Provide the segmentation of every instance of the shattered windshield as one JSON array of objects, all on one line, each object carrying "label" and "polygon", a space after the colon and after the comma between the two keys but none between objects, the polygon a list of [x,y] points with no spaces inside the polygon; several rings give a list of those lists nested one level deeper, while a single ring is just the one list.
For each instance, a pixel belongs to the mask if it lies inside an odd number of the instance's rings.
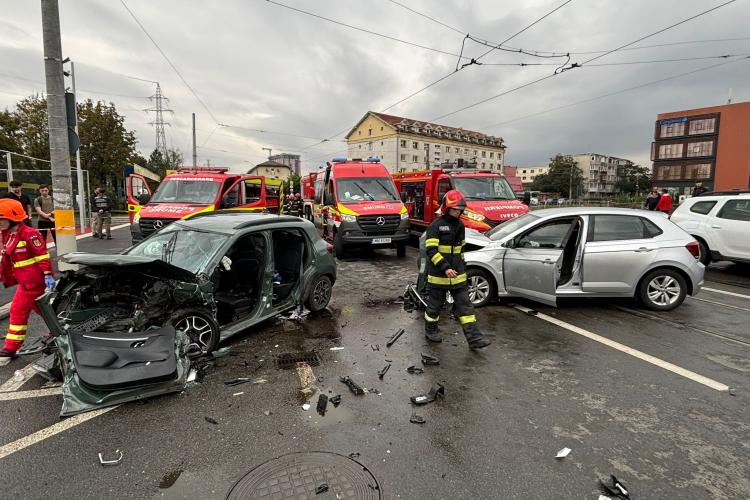
[{"label": "shattered windshield", "polygon": [[516,200],[515,195],[506,179],[502,177],[488,176],[484,177],[454,177],[452,180],[456,189],[462,193],[467,200]]},{"label": "shattered windshield", "polygon": [[196,179],[183,178],[179,179],[169,179],[162,182],[150,200],[151,203],[168,203],[172,202],[181,203],[204,204],[213,204],[217,197],[221,183],[211,179]]},{"label": "shattered windshield", "polygon": [[208,262],[222,245],[227,241],[228,236],[217,233],[181,229],[178,224],[173,224],[127,251],[129,255],[133,255],[160,259],[165,262],[195,274],[205,267]]},{"label": "shattered windshield", "polygon": [[393,181],[388,177],[378,177],[364,178],[344,178],[336,180],[337,194],[338,201],[342,203],[353,203],[365,201],[397,201],[398,199]]}]

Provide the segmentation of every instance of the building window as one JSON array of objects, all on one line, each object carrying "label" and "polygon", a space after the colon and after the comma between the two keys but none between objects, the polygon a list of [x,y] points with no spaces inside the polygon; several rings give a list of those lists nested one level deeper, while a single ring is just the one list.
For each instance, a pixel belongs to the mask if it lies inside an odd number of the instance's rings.
[{"label": "building window", "polygon": [[441,145],[439,144],[435,144],[435,146],[434,146],[436,150],[440,150],[441,149]]},{"label": "building window", "polygon": [[494,158],[494,152],[490,152],[489,154],[489,158],[492,159]]},{"label": "building window", "polygon": [[418,143],[417,141],[413,141],[412,144],[412,148],[414,149],[418,149]]},{"label": "building window", "polygon": [[481,152],[482,158],[486,158],[486,156],[487,152],[485,151],[483,151]]},{"label": "building window", "polygon": [[655,167],[654,176],[655,180],[678,180],[683,178],[682,173],[682,165],[663,165]]},{"label": "building window", "polygon": [[711,174],[711,163],[704,163],[702,164],[694,164],[686,166],[686,177],[692,179],[708,179]]},{"label": "building window", "polygon": [[704,142],[688,143],[687,152],[687,156],[690,157],[711,156],[713,152],[713,141],[702,141]]},{"label": "building window", "polygon": [[707,119],[702,119],[694,120],[690,121],[689,126],[689,135],[706,134],[715,132],[715,126],[716,118],[709,118]]},{"label": "building window", "polygon": [[414,162],[418,162],[418,157],[417,155],[413,155],[412,157],[412,161]]},{"label": "building window", "polygon": [[404,154],[401,154],[400,156],[400,160],[402,161],[406,161],[406,156],[408,155]]},{"label": "building window", "polygon": [[372,128],[368,129],[368,136],[372,136],[372,129],[370,129]]},{"label": "building window", "polygon": [[382,127],[381,125],[380,130],[383,131],[384,129],[383,125]]},{"label": "building window", "polygon": [[371,151],[372,151],[373,147],[371,146],[373,146],[372,142],[369,142],[368,145],[368,150]]},{"label": "building window", "polygon": [[491,161],[489,164],[489,168],[493,168],[493,164]]},{"label": "building window", "polygon": [[526,172],[527,174],[527,169],[526,171],[525,169],[521,172],[525,174]]},{"label": "building window", "polygon": [[405,140],[400,140],[400,147],[406,148],[407,144],[407,141]]},{"label": "building window", "polygon": [[659,152],[658,159],[675,158],[681,158],[683,155],[683,148],[684,144],[665,144],[659,146]]},{"label": "building window", "polygon": [[459,153],[459,149],[460,148],[456,147],[454,152],[457,154]]},{"label": "building window", "polygon": [[361,135],[362,131],[360,130],[358,130],[358,135]]},{"label": "building window", "polygon": [[469,149],[467,148],[464,149],[464,154],[467,155],[469,154]]},{"label": "building window", "polygon": [[358,147],[358,149],[362,149],[362,144],[359,144]]},{"label": "building window", "polygon": [[677,123],[673,123],[666,125],[660,125],[660,138],[681,136],[685,135],[685,122],[679,122]]},{"label": "building window", "polygon": [[478,153],[478,152],[477,150],[473,150],[473,154],[475,158],[476,157]]}]

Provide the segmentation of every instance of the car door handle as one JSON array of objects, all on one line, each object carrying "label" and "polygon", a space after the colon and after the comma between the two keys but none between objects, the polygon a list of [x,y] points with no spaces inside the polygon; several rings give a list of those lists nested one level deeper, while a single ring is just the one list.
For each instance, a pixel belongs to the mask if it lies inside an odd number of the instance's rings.
[{"label": "car door handle", "polygon": [[555,261],[554,261],[550,259],[544,259],[546,260],[542,261],[543,264],[546,264],[550,265],[555,264]]},{"label": "car door handle", "polygon": [[721,229],[721,226],[717,225],[711,225],[712,228],[717,229]]},{"label": "car door handle", "polygon": [[635,250],[634,251],[638,253],[642,253],[649,252],[653,250],[653,248],[643,247],[641,247]]}]

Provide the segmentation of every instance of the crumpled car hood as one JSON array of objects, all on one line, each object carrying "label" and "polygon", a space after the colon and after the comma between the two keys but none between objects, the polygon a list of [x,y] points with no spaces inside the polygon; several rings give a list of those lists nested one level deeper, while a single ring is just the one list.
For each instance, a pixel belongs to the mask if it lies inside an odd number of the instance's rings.
[{"label": "crumpled car hood", "polygon": [[76,252],[62,256],[60,259],[67,263],[102,268],[128,268],[138,272],[144,272],[152,276],[161,278],[192,282],[196,282],[196,275],[186,270],[165,262],[157,258],[130,255],[126,254],[96,254],[90,253]]},{"label": "crumpled car hood", "polygon": [[474,229],[466,228],[465,233],[465,240],[467,245],[474,245],[482,248],[488,246],[492,241],[482,233]]}]

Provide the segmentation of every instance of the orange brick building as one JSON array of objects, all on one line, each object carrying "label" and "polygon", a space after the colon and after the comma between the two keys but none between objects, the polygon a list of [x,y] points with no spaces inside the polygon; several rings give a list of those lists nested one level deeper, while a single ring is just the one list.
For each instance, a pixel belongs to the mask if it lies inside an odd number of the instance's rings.
[{"label": "orange brick building", "polygon": [[653,182],[656,186],[669,188],[680,194],[691,194],[695,181],[700,180],[711,190],[750,189],[750,101],[719,106],[657,114],[651,157],[653,164]]}]

